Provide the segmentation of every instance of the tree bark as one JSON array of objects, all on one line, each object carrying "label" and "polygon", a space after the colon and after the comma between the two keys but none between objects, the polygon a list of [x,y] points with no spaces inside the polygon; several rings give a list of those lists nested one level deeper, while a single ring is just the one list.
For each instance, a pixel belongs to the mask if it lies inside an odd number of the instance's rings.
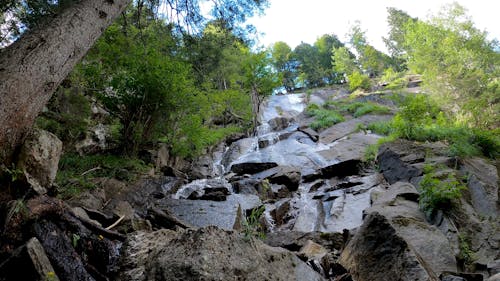
[{"label": "tree bark", "polygon": [[15,150],[22,142],[24,137],[33,124],[36,117],[48,101],[57,87],[92,46],[102,33],[127,6],[131,0],[80,0],[51,19],[45,19],[45,23],[23,35],[20,39],[5,49],[0,49],[0,163],[9,164],[13,159]]}]

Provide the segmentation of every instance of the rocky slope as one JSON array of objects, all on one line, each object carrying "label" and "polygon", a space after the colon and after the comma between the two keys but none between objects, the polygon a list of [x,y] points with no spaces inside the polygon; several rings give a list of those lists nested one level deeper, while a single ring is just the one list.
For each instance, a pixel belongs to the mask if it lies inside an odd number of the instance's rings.
[{"label": "rocky slope", "polygon": [[[271,97],[264,106],[258,136],[246,138],[239,136],[219,146],[192,165],[168,158],[163,147],[155,154],[152,160],[165,175],[145,178],[131,185],[112,179],[101,179],[96,189],[85,192],[66,203],[49,196],[60,151],[60,142],[47,132],[36,132],[26,145],[20,165],[32,196],[23,202],[13,201],[4,215],[0,272],[0,280],[302,280],[500,280],[500,241],[498,171],[491,161],[483,158],[461,159],[447,156],[447,145],[443,143],[418,143],[400,140],[384,144],[379,149],[376,163],[365,163],[365,147],[377,143],[380,136],[360,129],[373,122],[390,120],[394,108],[387,114],[370,114],[357,117],[347,116],[345,121],[317,132],[311,128],[312,119],[304,113],[306,102],[320,104],[333,100],[347,100],[345,92],[320,91],[308,96],[301,94]],[[449,209],[424,214],[419,203],[422,193],[420,184],[428,166],[435,167],[434,173],[441,182],[450,177],[464,179],[466,186],[459,201]],[[394,106],[383,95],[359,98]]]}]

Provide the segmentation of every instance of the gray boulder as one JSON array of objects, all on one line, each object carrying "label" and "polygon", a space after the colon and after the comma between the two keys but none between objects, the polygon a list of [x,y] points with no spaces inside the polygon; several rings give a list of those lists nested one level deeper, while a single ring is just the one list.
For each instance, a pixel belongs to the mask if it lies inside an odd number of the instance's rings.
[{"label": "gray boulder", "polygon": [[267,179],[270,183],[277,184],[281,184],[286,186],[289,191],[297,191],[301,178],[301,174],[300,170],[294,167],[288,166],[278,166],[262,172],[253,176],[259,179]]},{"label": "gray boulder", "polygon": [[175,232],[168,230],[160,230],[150,233],[138,232],[130,236],[125,244],[121,272],[118,280],[136,281],[143,280],[296,280],[324,280],[320,275],[291,253],[284,249],[271,247],[258,240],[253,239],[247,240],[235,232],[221,230],[215,227],[208,227],[196,230],[190,229]]},{"label": "gray boulder", "polygon": [[17,168],[21,169],[27,181],[34,191],[39,194],[44,194],[47,192],[47,188],[51,187],[55,179],[57,173],[59,160],[62,152],[62,143],[53,133],[38,129],[34,129],[28,136],[21,149],[19,156],[19,160],[17,164]]},{"label": "gray boulder", "polygon": [[438,280],[434,277],[444,272],[457,272],[457,267],[454,252],[446,236],[436,227],[427,223],[424,214],[419,210],[418,201],[418,193],[414,186],[409,183],[398,182],[387,189],[371,192],[372,207],[365,211],[366,217],[362,226],[350,242],[341,256],[341,264],[349,269],[355,280],[361,281],[366,280]]}]

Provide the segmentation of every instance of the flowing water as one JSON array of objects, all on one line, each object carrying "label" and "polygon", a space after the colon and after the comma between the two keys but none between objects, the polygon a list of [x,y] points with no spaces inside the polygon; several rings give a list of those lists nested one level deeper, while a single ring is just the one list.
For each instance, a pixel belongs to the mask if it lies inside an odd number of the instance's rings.
[{"label": "flowing water", "polygon": [[[296,168],[304,174],[309,173],[336,162],[336,159],[327,159],[318,152],[327,150],[335,147],[335,143],[326,144],[312,141],[310,137],[304,133],[297,130],[299,119],[306,106],[305,94],[291,94],[287,95],[278,95],[269,97],[262,107],[260,119],[261,124],[258,128],[256,136],[239,140],[223,150],[215,153],[214,170],[214,179],[204,179],[194,181],[180,188],[174,196],[175,199],[186,199],[194,192],[201,194],[203,189],[211,186],[224,187],[233,195],[234,191],[224,177],[230,171],[232,164],[253,162],[251,163],[274,162],[281,166],[291,166]],[[370,205],[370,190],[379,183],[377,175],[369,176],[352,176],[339,183],[329,179],[317,180],[310,183],[301,183],[297,191],[293,192],[287,197],[264,201],[266,208],[265,216],[269,230],[286,229],[305,232],[316,231],[326,231],[331,232],[358,227],[362,221],[362,211]],[[270,214],[283,206],[290,206],[286,210],[287,220],[278,225],[274,222],[274,217]],[[273,130],[271,124],[277,118],[285,118],[290,121],[285,128]],[[255,197],[238,197],[242,205],[247,198],[254,203]]]}]

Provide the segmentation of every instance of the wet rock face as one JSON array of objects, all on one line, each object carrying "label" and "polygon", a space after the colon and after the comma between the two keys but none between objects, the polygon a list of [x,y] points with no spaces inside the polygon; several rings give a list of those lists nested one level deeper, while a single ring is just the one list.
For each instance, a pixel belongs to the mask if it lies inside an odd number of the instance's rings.
[{"label": "wet rock face", "polygon": [[290,118],[282,117],[278,117],[271,119],[269,122],[270,128],[274,131],[278,131],[282,130],[286,128],[290,125],[291,120]]},{"label": "wet rock face", "polygon": [[400,181],[409,181],[413,178],[420,176],[422,173],[422,171],[404,162],[400,159],[400,155],[393,151],[390,146],[384,146],[380,148],[379,153],[377,158],[381,171],[386,179],[390,184]]},{"label": "wet rock face", "polygon": [[136,281],[141,280],[284,280],[324,280],[321,276],[291,253],[283,249],[270,247],[259,240],[246,241],[238,234],[213,227],[209,227],[196,230],[191,229],[177,232],[162,230],[150,233],[139,232],[129,237],[126,243],[121,273],[118,280]]},{"label": "wet rock face", "polygon": [[231,171],[235,173],[240,175],[245,174],[253,174],[276,167],[279,164],[272,162],[245,162],[243,163],[236,163],[231,166]]}]

